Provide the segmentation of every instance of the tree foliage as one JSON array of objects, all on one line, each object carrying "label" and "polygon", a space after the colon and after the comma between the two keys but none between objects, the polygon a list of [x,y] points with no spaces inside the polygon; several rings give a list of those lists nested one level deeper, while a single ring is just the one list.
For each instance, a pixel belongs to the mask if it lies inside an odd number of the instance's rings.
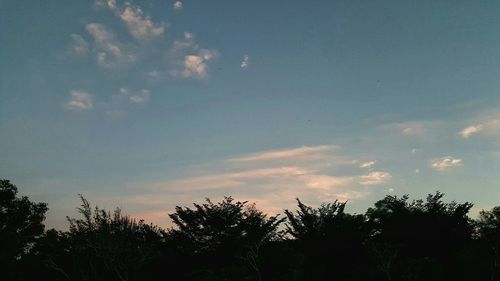
[{"label": "tree foliage", "polygon": [[44,227],[43,220],[48,209],[46,203],[35,203],[30,201],[27,196],[17,197],[18,190],[16,186],[11,183],[7,180],[0,180],[0,266],[4,271],[12,272],[14,264],[27,254],[44,231]]}]

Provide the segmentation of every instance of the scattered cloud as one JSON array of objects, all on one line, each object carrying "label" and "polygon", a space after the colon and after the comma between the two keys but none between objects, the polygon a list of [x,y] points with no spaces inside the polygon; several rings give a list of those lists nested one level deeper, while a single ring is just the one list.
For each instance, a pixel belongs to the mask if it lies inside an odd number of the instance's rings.
[{"label": "scattered cloud", "polygon": [[111,10],[115,10],[117,8],[116,4],[116,0],[96,0],[95,3],[96,6],[99,7],[105,7]]},{"label": "scattered cloud", "polygon": [[71,51],[73,54],[78,56],[82,56],[86,55],[89,51],[89,43],[81,36],[77,34],[71,34],[70,36],[72,41],[71,46]]},{"label": "scattered cloud", "polygon": [[148,102],[151,96],[151,94],[149,90],[145,89],[140,90],[139,92],[135,92],[135,93],[131,91],[127,88],[123,86],[120,90],[121,95],[123,95],[127,100],[129,102],[133,104],[144,104]]},{"label": "scattered cloud", "polygon": [[462,138],[468,138],[473,135],[478,133],[483,129],[483,125],[482,124],[478,124],[476,125],[472,125],[465,128],[461,131],[459,133]]},{"label": "scattered cloud", "polygon": [[179,11],[183,9],[183,3],[180,1],[175,1],[173,5],[173,9],[176,11]]},{"label": "scattered cloud", "polygon": [[420,174],[420,169],[415,169],[414,172],[416,174]]},{"label": "scattered cloud", "polygon": [[184,57],[184,69],[181,73],[182,77],[188,78],[190,77],[194,78],[203,79],[208,76],[207,70],[208,72],[208,67],[206,63],[215,57],[214,53],[208,51],[201,55],[188,55]]},{"label": "scattered cloud", "polygon": [[434,170],[441,171],[446,170],[453,167],[457,167],[461,165],[462,161],[462,159],[457,159],[450,156],[446,156],[432,161],[431,166]]},{"label": "scattered cloud", "polygon": [[212,50],[201,48],[195,41],[194,34],[185,31],[183,39],[174,41],[174,43],[170,51],[173,58],[176,62],[176,67],[170,70],[170,74],[175,77],[202,79],[208,78],[208,74],[209,68],[208,63],[218,57],[218,53],[216,50]]},{"label": "scattered cloud", "polygon": [[94,23],[86,24],[86,29],[89,34],[93,37],[97,50],[97,60],[99,65],[106,67],[112,67],[123,64],[127,63],[131,63],[136,60],[136,56],[130,52],[124,50],[124,46],[116,40],[115,35],[105,26],[101,24]]},{"label": "scattered cloud", "polygon": [[374,164],[375,166],[376,160],[372,160],[374,161],[370,161],[362,163],[361,163],[359,167],[362,168],[371,168]]},{"label": "scattered cloud", "polygon": [[145,16],[141,8],[137,6],[133,6],[129,4],[120,14],[120,17],[127,25],[130,32],[132,36],[138,40],[142,41],[146,40],[147,41],[160,36],[165,32],[165,25],[162,23],[154,23],[149,16]]},{"label": "scattered cloud", "polygon": [[250,64],[249,57],[247,54],[245,54],[242,59],[241,63],[240,64],[240,68],[245,69],[249,67],[249,62]]},{"label": "scattered cloud", "polygon": [[65,108],[76,111],[88,111],[94,109],[94,107],[92,97],[88,92],[82,91],[73,90],[72,92],[71,90],[71,96],[69,100],[64,104]]},{"label": "scattered cloud", "polygon": [[402,135],[407,136],[420,136],[426,133],[428,129],[427,129],[425,125],[420,123],[415,123],[411,124],[406,124],[409,126],[403,126],[401,129],[401,131]]},{"label": "scattered cloud", "polygon": [[287,149],[281,150],[274,150],[261,152],[248,155],[236,158],[229,159],[229,161],[237,162],[260,161],[267,161],[280,159],[287,158],[294,158],[315,157],[319,154],[331,151],[339,147],[331,145],[322,145],[318,146],[304,146],[296,148]]},{"label": "scattered cloud", "polygon": [[470,137],[474,135],[479,135],[483,136],[496,137],[500,136],[500,109],[494,109],[492,110],[487,110],[480,113],[479,116],[472,121],[473,124],[465,128],[459,132],[460,136],[465,139]]},{"label": "scattered cloud", "polygon": [[359,183],[363,185],[377,185],[385,183],[389,181],[392,177],[389,172],[385,172],[376,171],[363,175],[359,176],[360,181]]}]

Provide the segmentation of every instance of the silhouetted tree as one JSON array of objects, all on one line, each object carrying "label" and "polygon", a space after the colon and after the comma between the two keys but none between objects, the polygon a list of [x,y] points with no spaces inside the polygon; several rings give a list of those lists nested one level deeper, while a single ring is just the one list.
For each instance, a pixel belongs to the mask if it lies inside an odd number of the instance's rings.
[{"label": "silhouetted tree", "polygon": [[[444,194],[437,192],[427,196],[426,201],[416,200],[409,202],[407,194],[400,198],[393,196],[387,196],[383,199],[376,202],[374,208],[370,208],[367,213],[372,230],[371,248],[377,259],[379,266],[385,273],[388,280],[392,279],[393,270],[397,267],[399,276],[404,279],[419,280],[442,280],[442,278],[449,278],[457,272],[456,253],[470,241],[473,230],[471,220],[466,216],[473,204],[467,202],[462,204],[454,202],[446,203],[441,200]],[[386,247],[382,252],[378,249]],[[397,264],[394,262],[397,257]]]},{"label": "silhouetted tree", "polygon": [[67,236],[69,250],[77,267],[79,277],[72,277],[72,279],[91,280],[119,280],[123,281],[142,280],[147,278],[141,275],[147,264],[159,257],[161,245],[165,232],[153,224],[147,224],[142,220],[138,221],[122,214],[118,207],[113,214],[97,207],[93,211],[88,201],[80,195],[82,204],[78,211],[84,217],[79,219],[69,218],[70,227]]},{"label": "silhouetted tree", "polygon": [[230,197],[225,197],[223,201],[216,204],[207,199],[205,204],[194,204],[194,209],[176,206],[175,213],[169,215],[177,228],[171,230],[171,234],[180,241],[179,246],[183,248],[184,252],[191,253],[197,258],[201,257],[204,261],[202,266],[209,266],[203,274],[211,275],[218,280],[226,278],[237,278],[241,280],[247,277],[232,274],[231,265],[235,265],[234,271],[242,270],[237,266],[238,260],[243,262],[254,272],[255,280],[261,280],[261,272],[259,266],[259,252],[263,244],[279,237],[278,226],[282,220],[275,216],[268,217],[252,205],[247,205],[247,201],[243,202],[235,201]]},{"label": "silhouetted tree", "polygon": [[368,232],[365,226],[365,220],[363,215],[351,215],[344,212],[346,202],[341,203],[337,201],[327,204],[322,204],[319,208],[315,209],[302,203],[298,198],[297,200],[299,209],[295,213],[285,209],[285,213],[288,219],[287,230],[290,235],[297,240],[304,254],[307,261],[305,274],[304,278],[308,278],[312,280],[325,280],[330,278],[333,273],[337,280],[351,280],[359,278],[359,266],[364,258],[364,243],[368,236]]},{"label": "silhouetted tree", "polygon": [[497,280],[496,274],[499,269],[500,265],[500,206],[498,206],[493,208],[489,211],[481,210],[479,218],[477,222],[478,229],[478,233],[481,240],[486,244],[489,251],[490,263],[490,280],[492,281]]},{"label": "silhouetted tree", "polygon": [[43,234],[44,228],[43,220],[48,209],[46,203],[33,203],[25,196],[21,197],[17,197],[18,190],[16,186],[11,184],[9,180],[0,180],[0,270],[13,278],[15,264],[23,258],[30,250],[38,238]]}]

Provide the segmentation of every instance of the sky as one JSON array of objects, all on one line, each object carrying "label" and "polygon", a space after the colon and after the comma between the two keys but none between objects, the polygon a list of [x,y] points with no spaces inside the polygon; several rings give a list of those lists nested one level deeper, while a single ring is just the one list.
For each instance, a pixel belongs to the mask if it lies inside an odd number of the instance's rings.
[{"label": "sky", "polygon": [[471,215],[500,204],[500,1],[320,0],[316,1],[168,0],[78,0],[28,1],[0,0],[0,178],[8,179],[18,186],[20,195],[49,204],[46,226],[67,229],[66,216],[76,216],[80,193],[93,204],[109,209],[119,206],[124,213],[166,227],[170,225],[168,215],[175,207],[201,203],[208,197],[215,201],[227,196],[256,203],[258,208],[273,215],[296,207],[296,196],[307,204],[317,207],[321,202],[348,201],[348,212],[362,213],[385,195],[408,195],[412,198],[421,198],[438,190],[446,194],[445,200],[475,203]]}]

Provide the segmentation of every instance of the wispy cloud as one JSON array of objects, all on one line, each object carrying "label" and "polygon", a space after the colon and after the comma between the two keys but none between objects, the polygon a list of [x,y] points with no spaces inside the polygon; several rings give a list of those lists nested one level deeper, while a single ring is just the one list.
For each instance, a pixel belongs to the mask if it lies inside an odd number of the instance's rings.
[{"label": "wispy cloud", "polygon": [[94,23],[86,24],[86,29],[89,34],[93,37],[97,50],[97,60],[99,65],[106,67],[113,67],[122,64],[134,62],[136,60],[136,56],[130,52],[126,51],[123,45],[117,41],[114,34],[105,26],[101,24]]},{"label": "wispy cloud", "polygon": [[376,161],[377,160],[372,160],[374,161],[370,161],[362,163],[361,163],[359,167],[362,168],[370,168],[375,165]]},{"label": "wispy cloud", "polygon": [[472,125],[465,128],[461,131],[459,133],[462,138],[468,138],[473,135],[478,133],[483,129],[483,125],[482,124],[478,124],[476,125]]},{"label": "wispy cloud", "polygon": [[453,167],[457,167],[461,165],[462,161],[462,159],[460,159],[454,158],[450,156],[446,156],[432,161],[431,166],[434,169],[438,171],[443,171]]},{"label": "wispy cloud", "polygon": [[212,50],[201,48],[195,41],[194,34],[185,31],[183,39],[175,41],[170,51],[174,60],[176,61],[176,67],[170,70],[170,74],[176,77],[189,78],[204,79],[209,76],[209,67],[208,63],[218,57],[218,53],[216,50]]},{"label": "wispy cloud", "polygon": [[[207,196],[213,198],[220,198],[225,195],[231,195],[240,200],[249,200],[258,204],[259,208],[266,212],[273,213],[281,212],[285,208],[294,208],[296,203],[294,198],[298,197],[308,203],[317,204],[325,201],[342,200],[357,200],[365,197],[371,193],[373,189],[366,189],[365,184],[374,186],[388,182],[392,178],[388,172],[373,172],[366,174],[353,174],[343,168],[337,170],[326,164],[336,159],[331,157],[325,157],[325,154],[339,153],[340,148],[333,145],[319,145],[317,146],[303,146],[292,148],[264,151],[242,156],[232,157],[207,165],[205,169],[187,169],[187,175],[174,179],[146,184],[139,184],[141,192],[134,196],[128,196],[128,202],[147,212],[157,212],[162,209],[173,209],[174,205],[185,204],[190,204],[194,198],[203,198]],[[341,158],[341,165],[355,165],[351,162]],[[143,188],[147,188],[150,195],[144,195]],[[351,171],[359,171],[357,168]]]},{"label": "wispy cloud", "polygon": [[267,161],[280,159],[287,158],[292,158],[315,157],[319,154],[331,151],[339,147],[331,145],[321,145],[319,146],[303,146],[298,148],[294,148],[281,150],[275,150],[256,153],[236,158],[229,159],[229,161],[237,162],[258,161]]},{"label": "wispy cloud", "polygon": [[165,25],[162,23],[154,23],[149,16],[145,16],[143,10],[138,6],[129,5],[120,13],[120,17],[127,25],[130,32],[132,36],[138,40],[142,41],[146,40],[150,40],[157,37],[162,36],[165,31]]},{"label": "wispy cloud", "polygon": [[183,9],[183,3],[180,1],[175,1],[173,5],[173,9],[176,11],[179,11]]},{"label": "wispy cloud", "polygon": [[242,59],[242,60],[240,64],[240,68],[245,69],[249,67],[250,60],[249,55],[245,54]]},{"label": "wispy cloud", "polygon": [[358,178],[360,179],[359,183],[363,185],[377,185],[382,184],[387,182],[392,178],[391,174],[387,172],[376,171],[363,175],[362,175]]},{"label": "wispy cloud", "polygon": [[133,92],[129,89],[125,87],[121,87],[120,90],[121,95],[123,95],[130,103],[135,104],[144,104],[148,102],[151,96],[151,94],[149,90],[145,89],[143,89],[138,92]]},{"label": "wispy cloud", "polygon": [[381,126],[380,128],[385,131],[394,132],[400,135],[411,138],[412,137],[427,137],[433,133],[438,125],[438,121],[409,121],[405,122],[401,122],[386,124]]},{"label": "wispy cloud", "polygon": [[73,90],[72,92],[71,90],[71,96],[69,100],[64,104],[64,107],[70,110],[79,111],[88,111],[94,109],[94,107],[92,97],[88,92],[82,91]]},{"label": "wispy cloud", "polygon": [[474,123],[468,126],[459,132],[459,135],[463,138],[468,138],[474,135],[491,136],[489,137],[496,136],[500,136],[500,110],[496,109],[492,110],[487,110],[480,113],[478,117],[477,117],[470,123]]},{"label": "wispy cloud", "polygon": [[75,55],[79,56],[83,56],[87,54],[89,51],[89,43],[81,36],[77,34],[72,34],[70,35],[71,39],[71,52]]}]

